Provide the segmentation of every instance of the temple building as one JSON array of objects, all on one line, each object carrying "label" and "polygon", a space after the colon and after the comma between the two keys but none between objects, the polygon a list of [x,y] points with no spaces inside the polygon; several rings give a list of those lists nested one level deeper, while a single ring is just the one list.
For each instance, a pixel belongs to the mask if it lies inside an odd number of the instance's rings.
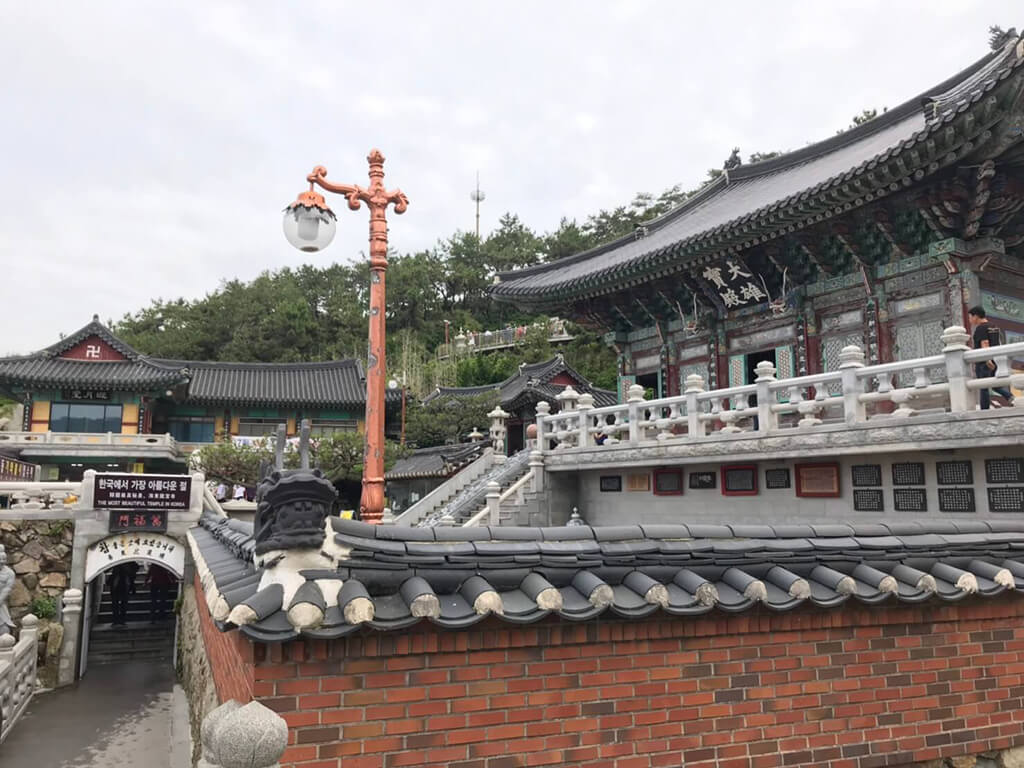
[{"label": "temple building", "polygon": [[981,304],[1009,342],[1024,339],[1024,117],[1019,73],[1024,62],[1024,47],[1016,38],[950,78],[861,125],[767,161],[731,168],[675,209],[619,239],[568,258],[502,274],[491,292],[497,300],[562,315],[606,333],[606,341],[619,353],[620,399],[630,383],[639,383],[663,397],[682,393],[687,375],[699,374],[709,388],[753,384],[757,362],[773,362],[779,379],[837,369],[840,350],[853,343],[866,349],[868,364],[937,354],[943,327],[967,325],[967,308]]},{"label": "temple building", "polygon": [[310,419],[314,436],[340,431],[364,431],[365,379],[361,362],[353,359],[311,363],[206,362],[163,359],[142,354],[118,338],[94,316],[92,322],[37,353],[0,359],[0,392],[22,404],[20,431],[0,431],[0,454],[42,465],[42,480],[80,479],[84,470],[152,472],[181,472],[193,448],[224,439],[244,440],[268,435],[282,422],[293,435],[300,419]]},{"label": "temple building", "polygon": [[596,406],[611,405],[616,402],[616,393],[595,387],[589,380],[565,362],[561,353],[546,362],[530,364],[521,364],[515,373],[499,383],[466,387],[439,387],[424,399],[424,404],[437,401],[456,403],[462,399],[475,397],[494,392],[499,406],[509,414],[507,424],[508,437],[506,448],[509,454],[523,449],[526,443],[526,429],[536,419],[536,406],[538,402],[545,401],[551,404],[553,412],[557,412],[560,398],[569,386],[577,395],[592,394]]}]

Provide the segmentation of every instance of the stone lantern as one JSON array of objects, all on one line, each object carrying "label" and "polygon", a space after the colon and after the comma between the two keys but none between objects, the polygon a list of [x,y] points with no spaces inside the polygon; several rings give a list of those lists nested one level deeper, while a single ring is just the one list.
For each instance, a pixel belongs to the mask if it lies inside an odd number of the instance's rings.
[{"label": "stone lantern", "polygon": [[495,453],[502,456],[506,455],[506,437],[507,433],[506,422],[510,414],[504,411],[499,404],[487,415],[491,420],[490,435]]},{"label": "stone lantern", "polygon": [[556,397],[559,403],[561,411],[572,411],[576,410],[577,404],[580,396],[571,385],[567,385],[563,391]]}]

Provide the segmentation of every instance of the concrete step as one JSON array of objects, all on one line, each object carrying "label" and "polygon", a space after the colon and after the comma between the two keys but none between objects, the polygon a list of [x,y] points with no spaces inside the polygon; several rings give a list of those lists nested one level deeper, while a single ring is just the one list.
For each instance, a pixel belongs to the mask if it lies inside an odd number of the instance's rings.
[{"label": "concrete step", "polygon": [[173,648],[156,651],[135,651],[124,653],[93,652],[91,648],[87,659],[90,666],[95,666],[107,664],[117,664],[135,661],[161,661],[165,660],[169,662],[173,659]]},{"label": "concrete step", "polygon": [[158,623],[131,622],[123,626],[94,625],[90,634],[88,658],[90,664],[116,663],[130,661],[172,659],[174,649],[174,635],[175,625],[173,620],[164,620]]}]

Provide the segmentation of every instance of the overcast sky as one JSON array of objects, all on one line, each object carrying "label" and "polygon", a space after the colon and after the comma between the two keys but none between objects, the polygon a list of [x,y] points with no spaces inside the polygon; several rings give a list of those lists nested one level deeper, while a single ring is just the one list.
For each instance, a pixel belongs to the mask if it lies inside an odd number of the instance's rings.
[{"label": "overcast sky", "polygon": [[458,229],[472,230],[474,174],[481,172],[483,231],[510,210],[539,232],[629,200],[634,193],[696,183],[737,145],[745,152],[795,148],[833,134],[863,108],[897,105],[934,85],[987,53],[987,26],[1024,24],[1018,3],[1005,0],[842,2],[479,2],[148,2],[137,0],[61,3],[0,0],[0,245],[3,318],[0,353],[32,351],[87,323],[93,313],[115,319],[158,298],[199,297],[229,278],[249,279],[265,269],[359,259],[365,250],[368,216],[331,203],[339,215],[338,234],[331,248],[309,257],[288,246],[281,233],[281,210],[305,186],[304,177],[315,164],[325,164],[334,180],[366,183],[366,151],[377,145],[385,154],[388,187],[400,186],[411,200],[407,214],[391,218],[391,246],[401,252],[423,249]]}]

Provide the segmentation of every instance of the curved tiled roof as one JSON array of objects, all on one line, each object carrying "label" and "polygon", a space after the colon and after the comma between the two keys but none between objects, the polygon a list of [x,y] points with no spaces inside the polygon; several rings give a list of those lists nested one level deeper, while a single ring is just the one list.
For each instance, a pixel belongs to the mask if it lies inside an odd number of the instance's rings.
[{"label": "curved tiled roof", "polygon": [[415,478],[440,478],[447,477],[478,458],[491,443],[483,441],[469,443],[439,446],[414,450],[408,455],[397,460],[391,469],[385,473],[385,480],[395,480]]},{"label": "curved tiled roof", "polygon": [[362,366],[358,360],[349,359],[339,361],[308,363],[178,362],[187,367],[189,375],[188,401],[197,404],[233,403],[277,405],[321,405],[362,406],[365,402],[365,381]]},{"label": "curved tiled roof", "polygon": [[[636,619],[659,611],[682,618],[715,611],[740,612],[760,606],[782,612],[806,605],[827,609],[852,601],[871,605],[889,602],[956,601],[972,595],[985,597],[1024,587],[1024,523],[1017,521],[937,521],[855,525],[632,525],[615,527],[489,528],[399,528],[331,518],[328,536],[337,555],[336,568],[298,571],[306,581],[286,595],[280,583],[259,590],[263,569],[254,564],[252,524],[206,514],[189,538],[212,613],[221,630],[235,629],[234,616],[245,634],[260,641],[277,642],[299,637],[332,638],[367,629],[389,632],[428,620],[450,630],[469,626],[492,614],[509,623],[529,623],[554,615],[570,621],[588,621],[607,614]],[[315,604],[324,617],[315,626],[293,627],[287,610],[299,603]],[[278,556],[270,568],[288,567]]]},{"label": "curved tiled roof", "polygon": [[58,358],[8,358],[0,360],[0,382],[11,388],[23,389],[64,388],[150,391],[172,386],[185,381],[184,371],[155,364],[144,358],[133,361],[83,361]]},{"label": "curved tiled roof", "polygon": [[553,405],[557,405],[556,397],[565,389],[563,385],[549,384],[552,378],[564,372],[580,383],[576,387],[581,394],[585,392],[593,395],[596,407],[617,404],[617,396],[615,392],[594,387],[591,382],[566,363],[562,355],[558,354],[550,360],[531,364],[521,364],[516,372],[502,381],[494,384],[465,387],[439,387],[424,399],[424,404],[441,397],[472,397],[491,392],[497,392],[501,406],[508,408],[513,407],[527,399],[539,400],[546,399]]},{"label": "curved tiled roof", "polygon": [[[678,265],[703,253],[721,249],[726,238],[737,237],[748,244],[786,230],[794,219],[803,224],[818,220],[806,208],[807,201],[852,184],[857,186],[858,205],[904,187],[880,174],[883,165],[899,156],[909,178],[919,180],[944,165],[919,151],[916,163],[903,162],[901,157],[943,131],[965,112],[974,107],[1000,83],[1024,65],[1013,42],[997,52],[991,53],[955,76],[894,109],[842,134],[761,163],[742,166],[728,171],[678,207],[645,225],[646,235],[638,238],[632,234],[569,258],[500,274],[500,281],[490,289],[496,299],[541,304],[559,297],[593,295],[622,288],[627,276]],[[830,214],[836,202],[825,203]],[[945,157],[958,157],[945,148]],[[987,127],[971,121],[979,131]]]},{"label": "curved tiled roof", "polygon": [[[158,358],[142,354],[119,339],[94,316],[92,322],[56,343],[34,354],[0,359],[0,387],[10,390],[69,389],[99,389],[146,392],[186,385],[185,402],[203,405],[228,404],[362,408],[365,403],[365,378],[361,362],[355,359],[307,363],[266,363],[194,361]],[[60,356],[89,337],[97,337],[127,358],[110,361],[68,359]],[[398,403],[401,394],[390,390],[386,394],[387,403]]]}]

